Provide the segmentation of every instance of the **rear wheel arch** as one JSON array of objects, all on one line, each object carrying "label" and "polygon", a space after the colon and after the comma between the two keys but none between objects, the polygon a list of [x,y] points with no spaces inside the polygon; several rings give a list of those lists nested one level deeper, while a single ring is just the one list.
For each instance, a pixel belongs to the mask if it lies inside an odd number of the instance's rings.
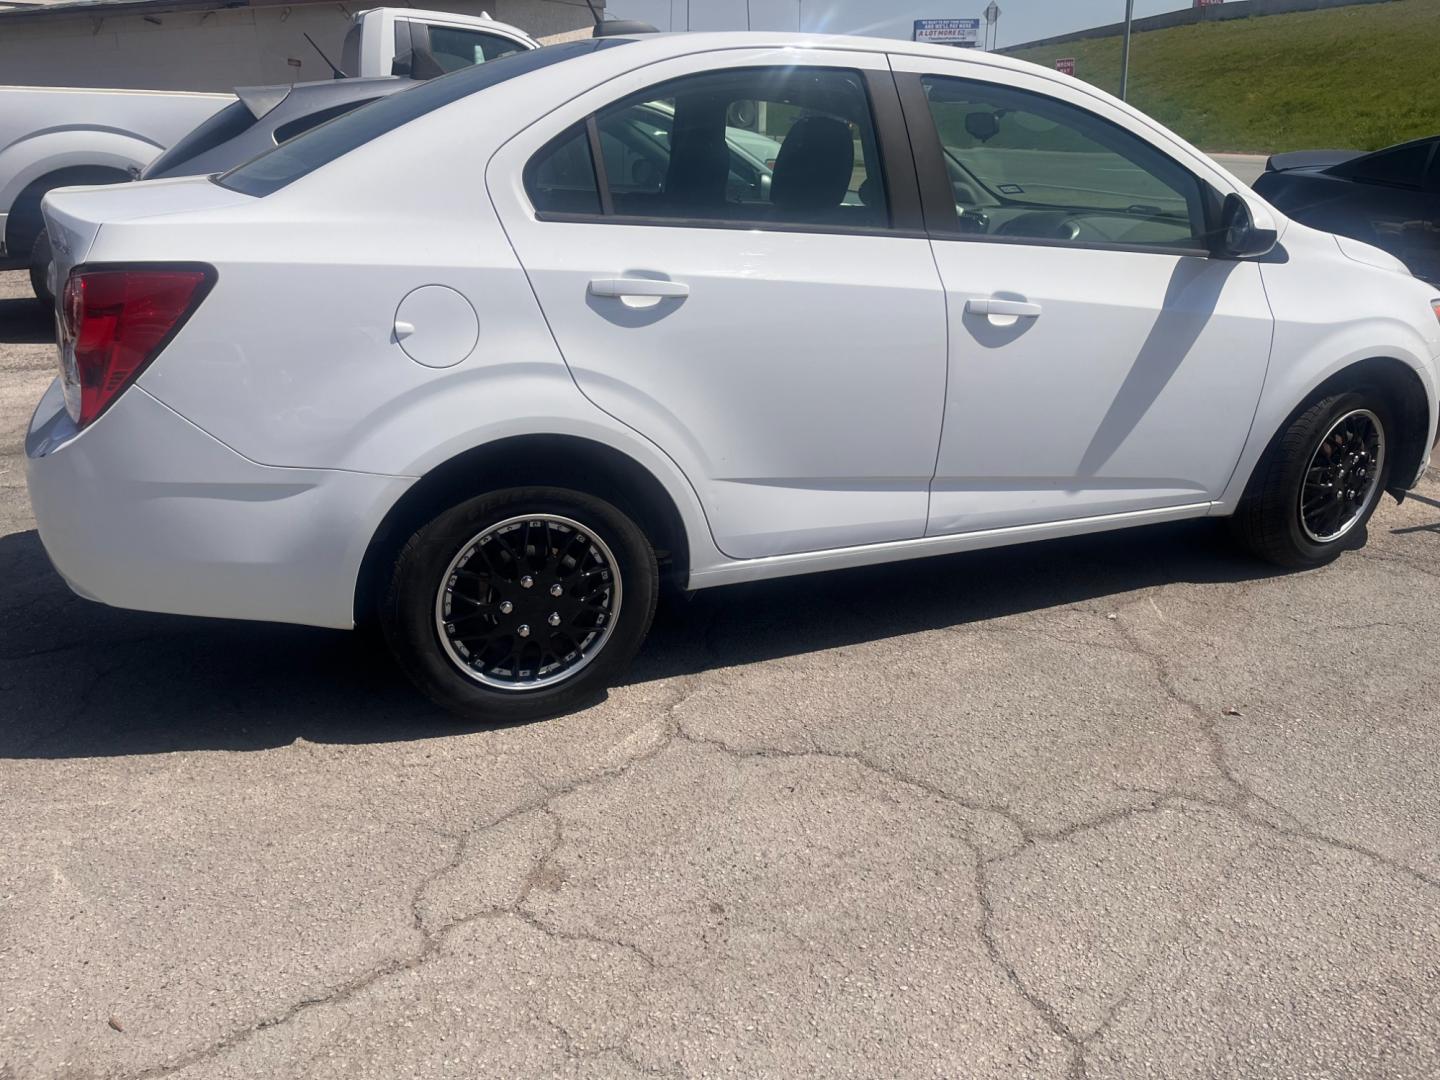
[{"label": "rear wheel arch", "polygon": [[43,226],[40,207],[45,194],[56,188],[71,186],[120,183],[128,181],[131,175],[123,169],[105,165],[73,165],[51,171],[31,181],[19,192],[11,206],[5,229],[5,245],[7,253],[28,255]]},{"label": "rear wheel arch", "polygon": [[665,486],[650,470],[625,453],[595,440],[572,435],[539,434],[508,437],[464,451],[429,471],[400,498],[381,521],[366,550],[356,584],[354,613],[357,626],[373,623],[383,597],[396,556],[416,530],[447,509],[471,497],[498,489],[541,486],[573,490],[605,500],[634,520],[654,547],[664,577],[683,584],[688,574],[690,557],[689,538],[681,512]]}]

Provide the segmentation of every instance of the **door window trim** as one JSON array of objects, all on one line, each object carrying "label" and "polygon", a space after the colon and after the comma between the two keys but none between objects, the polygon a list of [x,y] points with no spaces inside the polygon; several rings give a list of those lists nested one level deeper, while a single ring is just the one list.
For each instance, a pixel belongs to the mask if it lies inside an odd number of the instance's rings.
[{"label": "door window trim", "polygon": [[[1210,258],[1216,257],[1211,249],[1203,246],[1126,244],[1106,241],[1069,240],[1058,237],[1003,236],[961,232],[939,132],[922,81],[927,75],[905,71],[895,73],[899,102],[911,139],[927,234],[933,241],[968,242],[984,244],[1020,245]],[[1213,185],[1149,140],[1141,140],[1198,183],[1201,194],[1206,237],[1214,234],[1218,224],[1221,200]],[[936,71],[927,73],[931,77],[949,79],[1012,90],[1017,88],[988,80]],[[1142,137],[1090,110],[1085,110],[1097,120],[1134,139]],[[1028,88],[1022,92],[1045,96]]]},{"label": "door window trim", "polygon": [[[535,219],[541,222],[675,228],[695,228],[831,235],[850,235],[928,239],[911,144],[893,71],[888,70],[816,64],[814,70],[848,72],[860,77],[868,101],[879,160],[889,204],[890,226],[863,226],[716,218],[649,217],[616,214],[605,170],[597,117],[610,107],[646,91],[633,92],[591,111],[580,125],[573,125],[538,149],[526,163],[526,175],[537,160],[582,126],[587,133],[602,213],[598,214],[538,210],[526,185],[525,198]],[[730,73],[793,66],[776,64],[753,64],[740,67],[715,67],[664,80],[656,85],[717,72]]]}]

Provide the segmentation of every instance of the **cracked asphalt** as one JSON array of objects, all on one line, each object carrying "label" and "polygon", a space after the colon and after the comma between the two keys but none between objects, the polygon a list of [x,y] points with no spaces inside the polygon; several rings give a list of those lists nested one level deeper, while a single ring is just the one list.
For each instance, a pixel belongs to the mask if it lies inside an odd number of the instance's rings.
[{"label": "cracked asphalt", "polygon": [[1281,575],[1234,553],[1215,523],[1202,522],[713,591],[665,609],[628,682],[590,711],[527,727],[470,731],[424,705],[368,640],[350,634],[127,613],[73,598],[50,568],[33,529],[23,484],[22,430],[54,367],[48,324],[0,274],[0,750],[0,1079],[784,1076],[1119,1078],[1433,1077],[1440,1073],[1440,712],[1437,673],[1440,481],[1375,516],[1367,547],[1318,572]]}]

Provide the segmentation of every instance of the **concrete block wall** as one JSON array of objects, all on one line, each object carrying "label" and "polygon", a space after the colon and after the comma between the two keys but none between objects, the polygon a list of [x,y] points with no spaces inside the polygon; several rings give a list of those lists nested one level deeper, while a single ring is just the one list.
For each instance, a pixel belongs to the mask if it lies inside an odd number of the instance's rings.
[{"label": "concrete block wall", "polygon": [[[329,79],[331,72],[302,35],[309,33],[332,60],[338,61],[349,18],[346,7],[333,2],[109,15],[102,10],[19,18],[0,17],[0,80],[9,85],[104,87],[131,89],[227,91],[235,87]],[[476,15],[486,10],[497,19],[517,25],[538,38],[588,31],[594,21],[582,0],[424,0],[411,6]],[[347,8],[352,11],[381,4],[377,2]]]}]

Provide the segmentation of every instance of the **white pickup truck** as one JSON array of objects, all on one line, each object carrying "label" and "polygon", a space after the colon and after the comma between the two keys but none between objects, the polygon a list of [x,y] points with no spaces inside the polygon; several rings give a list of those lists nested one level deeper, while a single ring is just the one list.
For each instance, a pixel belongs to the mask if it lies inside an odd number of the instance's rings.
[{"label": "white pickup truck", "polygon": [[[39,207],[44,194],[57,187],[128,181],[156,156],[226,105],[237,101],[234,95],[167,91],[0,86],[0,266],[28,266],[38,296],[46,293],[44,266],[49,262]],[[356,13],[344,42],[336,76],[404,76],[426,78],[512,52],[539,47],[539,43],[519,28],[488,18],[404,8],[379,8]]]}]

